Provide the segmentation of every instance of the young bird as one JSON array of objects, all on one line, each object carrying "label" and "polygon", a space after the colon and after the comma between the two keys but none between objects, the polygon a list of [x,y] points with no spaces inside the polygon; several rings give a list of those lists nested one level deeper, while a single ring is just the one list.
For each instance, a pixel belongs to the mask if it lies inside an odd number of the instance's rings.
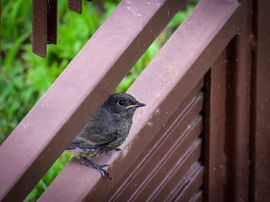
[{"label": "young bird", "polygon": [[111,179],[111,177],[107,171],[102,167],[108,166],[108,164],[100,166],[89,160],[93,158],[97,157],[101,154],[115,150],[120,150],[118,147],[123,143],[129,132],[132,124],[132,120],[135,110],[139,107],[147,106],[146,105],[137,101],[134,97],[128,94],[124,93],[118,93],[110,96],[103,104],[95,114],[88,122],[67,148],[67,150],[71,150],[72,155],[76,157],[85,160],[81,163],[89,167],[95,168],[102,174],[103,179],[107,173],[107,177]]}]

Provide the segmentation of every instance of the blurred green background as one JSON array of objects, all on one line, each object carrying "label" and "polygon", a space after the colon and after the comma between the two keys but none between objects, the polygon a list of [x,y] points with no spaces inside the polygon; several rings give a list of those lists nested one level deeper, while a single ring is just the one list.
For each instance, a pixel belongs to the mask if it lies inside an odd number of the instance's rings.
[{"label": "blurred green background", "polygon": [[[42,58],[32,53],[32,35],[32,2],[23,0],[12,1],[6,0],[1,0],[1,53],[0,62],[1,66],[0,73],[0,146],[7,137],[18,124],[64,69],[115,8],[121,0],[116,0],[106,1],[98,0],[91,2],[83,1],[83,14],[80,15],[67,9],[67,0],[58,0],[58,34],[57,45],[51,45],[47,46],[47,58]],[[122,92],[126,91],[171,35],[184,20],[198,2],[200,0],[191,0],[182,11],[179,11],[164,31],[160,35],[115,90],[115,92]],[[71,158],[69,154],[63,154],[59,158],[43,178],[24,201],[36,201],[38,198]]]}]

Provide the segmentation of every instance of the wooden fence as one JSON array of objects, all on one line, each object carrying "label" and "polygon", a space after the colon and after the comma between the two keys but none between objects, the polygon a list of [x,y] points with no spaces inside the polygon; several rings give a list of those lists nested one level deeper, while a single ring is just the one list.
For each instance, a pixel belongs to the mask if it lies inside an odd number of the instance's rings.
[{"label": "wooden fence", "polygon": [[[102,156],[94,161],[99,164],[110,163],[108,170],[113,179],[103,179],[97,171],[80,164],[80,160],[72,159],[38,200],[41,201],[190,201],[267,201],[270,196],[270,129],[269,125],[270,113],[269,103],[270,99],[270,23],[269,1],[201,0],[194,10],[169,39],[156,56],[129,89],[128,93],[133,94],[148,106],[137,110],[134,119],[134,123],[127,139],[121,147],[122,151]],[[0,148],[0,201],[19,201],[24,199],[96,111],[178,11],[185,4],[185,0],[150,0],[146,1],[122,1],[114,11],[12,133]]]}]

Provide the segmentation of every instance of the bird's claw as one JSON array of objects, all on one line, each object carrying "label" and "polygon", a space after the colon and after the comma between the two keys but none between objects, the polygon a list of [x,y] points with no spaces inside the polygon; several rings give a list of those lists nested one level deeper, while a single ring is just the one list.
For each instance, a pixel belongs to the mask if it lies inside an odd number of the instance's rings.
[{"label": "bird's claw", "polygon": [[106,177],[106,174],[109,179],[112,179],[107,170],[103,169],[103,167],[108,166],[110,165],[108,164],[102,165],[100,166],[94,163],[86,158],[82,157],[84,158],[81,158],[85,160],[80,163],[83,164],[89,167],[93,168],[97,170],[101,173],[103,179],[107,178]]},{"label": "bird's claw", "polygon": [[121,148],[117,148],[114,150],[118,151],[122,151],[122,149]]}]

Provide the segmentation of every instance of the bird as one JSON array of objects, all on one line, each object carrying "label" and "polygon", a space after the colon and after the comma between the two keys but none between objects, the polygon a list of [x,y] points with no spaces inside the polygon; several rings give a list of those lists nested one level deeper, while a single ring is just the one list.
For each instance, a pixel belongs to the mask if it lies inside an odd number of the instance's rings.
[{"label": "bird", "polygon": [[109,97],[102,105],[94,115],[87,123],[66,149],[66,150],[70,150],[71,154],[75,157],[84,160],[80,163],[87,166],[98,170],[101,174],[104,180],[107,174],[109,179],[112,179],[107,170],[104,169],[105,166],[110,166],[107,164],[100,166],[92,162],[91,159],[95,158],[104,153],[110,152],[114,150],[121,150],[119,147],[125,140],[130,130],[133,120],[133,116],[137,108],[146,106],[146,104],[138,102],[135,97],[129,94],[125,93],[117,93],[109,96]]}]

